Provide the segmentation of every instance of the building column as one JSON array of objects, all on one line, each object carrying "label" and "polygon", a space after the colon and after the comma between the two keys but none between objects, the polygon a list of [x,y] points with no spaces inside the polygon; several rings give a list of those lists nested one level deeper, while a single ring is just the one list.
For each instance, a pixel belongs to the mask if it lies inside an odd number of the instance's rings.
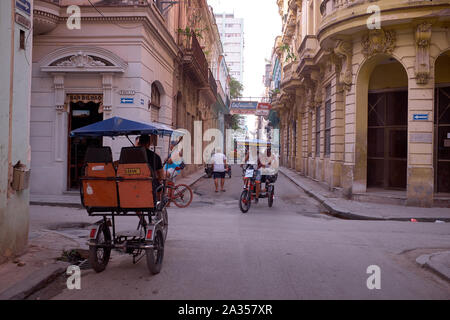
[{"label": "building column", "polygon": [[295,170],[302,173],[303,169],[302,157],[303,155],[303,142],[302,127],[302,123],[303,119],[301,114],[299,111],[296,115],[296,122],[297,126],[296,133],[296,151],[295,166]]},{"label": "building column", "polygon": [[53,74],[54,86],[54,101],[56,113],[55,124],[54,146],[55,154],[54,152],[56,162],[64,162],[66,159],[65,154],[66,156],[67,144],[68,112],[70,112],[70,101],[66,101],[65,89],[64,85],[65,75],[61,73],[59,74]]},{"label": "building column", "polygon": [[[434,169],[433,164],[434,138],[434,78],[429,80],[427,84],[423,85],[418,85],[415,79],[410,79],[408,87],[408,157],[407,180],[407,205],[415,206],[428,207],[432,206],[433,202],[434,188]],[[415,118],[425,120],[414,120],[416,114],[421,116]]]},{"label": "building column", "polygon": [[337,84],[336,78],[332,80],[331,105],[331,140],[330,160],[332,172],[330,179],[330,187],[341,187],[341,182],[342,166],[344,159],[344,95],[343,85]]}]

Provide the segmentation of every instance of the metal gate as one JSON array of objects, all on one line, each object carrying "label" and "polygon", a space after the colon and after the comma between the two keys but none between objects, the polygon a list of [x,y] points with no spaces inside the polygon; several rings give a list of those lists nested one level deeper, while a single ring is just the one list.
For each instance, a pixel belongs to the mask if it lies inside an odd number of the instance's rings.
[{"label": "metal gate", "polygon": [[404,91],[376,92],[369,93],[368,102],[368,139],[367,162],[367,186],[389,189],[406,189],[407,179],[407,129],[408,95],[406,90]]}]

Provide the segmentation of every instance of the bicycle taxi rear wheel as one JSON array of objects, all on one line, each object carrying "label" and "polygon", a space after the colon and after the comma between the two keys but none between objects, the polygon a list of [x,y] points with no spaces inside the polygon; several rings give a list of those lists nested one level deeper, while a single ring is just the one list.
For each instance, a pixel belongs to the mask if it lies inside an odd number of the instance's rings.
[{"label": "bicycle taxi rear wheel", "polygon": [[151,274],[155,275],[156,274],[160,273],[162,266],[163,259],[164,255],[164,238],[161,230],[158,230],[155,236],[153,243],[153,248],[146,249],[146,254],[147,266]]},{"label": "bicycle taxi rear wheel", "polygon": [[103,223],[99,226],[97,234],[95,241],[95,245],[89,245],[89,262],[93,269],[98,273],[104,271],[109,261],[111,252],[111,236],[109,228]]}]

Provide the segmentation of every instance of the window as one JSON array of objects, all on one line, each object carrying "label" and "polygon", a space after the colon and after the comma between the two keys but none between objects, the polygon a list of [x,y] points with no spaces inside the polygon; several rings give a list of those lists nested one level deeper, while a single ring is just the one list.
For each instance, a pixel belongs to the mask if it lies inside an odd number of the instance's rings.
[{"label": "window", "polygon": [[320,155],[320,124],[321,116],[320,107],[319,105],[316,109],[316,123],[315,121],[316,129],[316,147],[315,145],[316,151],[316,156],[319,157]]},{"label": "window", "polygon": [[155,122],[159,121],[159,112],[161,105],[160,106],[161,98],[160,91],[155,83],[153,83],[151,87],[151,101],[150,105],[151,117],[151,121]]},{"label": "window", "polygon": [[26,49],[25,46],[25,32],[24,30],[20,30],[20,49],[24,50]]},{"label": "window", "polygon": [[326,92],[325,113],[325,156],[329,156],[330,155],[331,145],[331,85],[330,85],[326,87]]}]

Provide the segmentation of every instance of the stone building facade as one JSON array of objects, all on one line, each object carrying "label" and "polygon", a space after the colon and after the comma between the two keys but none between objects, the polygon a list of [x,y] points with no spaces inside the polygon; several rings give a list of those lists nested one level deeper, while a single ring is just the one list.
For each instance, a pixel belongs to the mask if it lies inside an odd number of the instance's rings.
[{"label": "stone building facade", "polygon": [[0,263],[20,254],[25,250],[28,240],[29,210],[29,190],[27,178],[30,167],[30,93],[32,42],[31,32],[32,24],[32,2],[7,0],[0,2],[0,38],[2,42],[0,53],[2,60],[0,64],[0,96],[2,100],[0,111]]},{"label": "stone building facade", "polygon": [[273,97],[281,119],[283,164],[341,191],[352,199],[364,199],[370,194],[381,194],[405,204],[418,206],[447,205],[450,193],[450,4],[446,1],[419,1],[409,2],[393,0],[387,1],[323,0],[277,0],[283,23],[282,45],[276,48],[283,65],[281,91]]},{"label": "stone building facade", "polygon": [[[70,131],[82,126],[116,116],[147,123],[155,122],[174,128],[182,128],[194,133],[194,121],[212,118],[212,109],[217,100],[217,83],[211,71],[212,61],[207,60],[205,52],[214,46],[217,37],[208,35],[213,31],[205,31],[204,38],[199,40],[194,34],[183,32],[193,22],[199,21],[211,26],[210,11],[205,0],[173,2],[131,0],[126,2],[117,0],[76,1],[56,0],[36,0],[34,10],[34,41],[31,115],[32,193],[43,195],[61,195],[77,191],[85,151],[88,145],[112,146],[114,159],[118,158],[121,147],[130,145],[126,138],[110,139],[74,139],[69,137]],[[163,158],[167,152],[168,139],[159,139],[156,150]],[[77,5],[80,9],[80,29],[76,28],[76,11],[70,5]],[[185,153],[186,163],[194,163],[193,154]],[[217,123],[212,122],[200,128],[200,137],[205,129]],[[194,171],[196,166],[188,166],[185,172]],[[190,144],[198,143],[192,133]]]}]

